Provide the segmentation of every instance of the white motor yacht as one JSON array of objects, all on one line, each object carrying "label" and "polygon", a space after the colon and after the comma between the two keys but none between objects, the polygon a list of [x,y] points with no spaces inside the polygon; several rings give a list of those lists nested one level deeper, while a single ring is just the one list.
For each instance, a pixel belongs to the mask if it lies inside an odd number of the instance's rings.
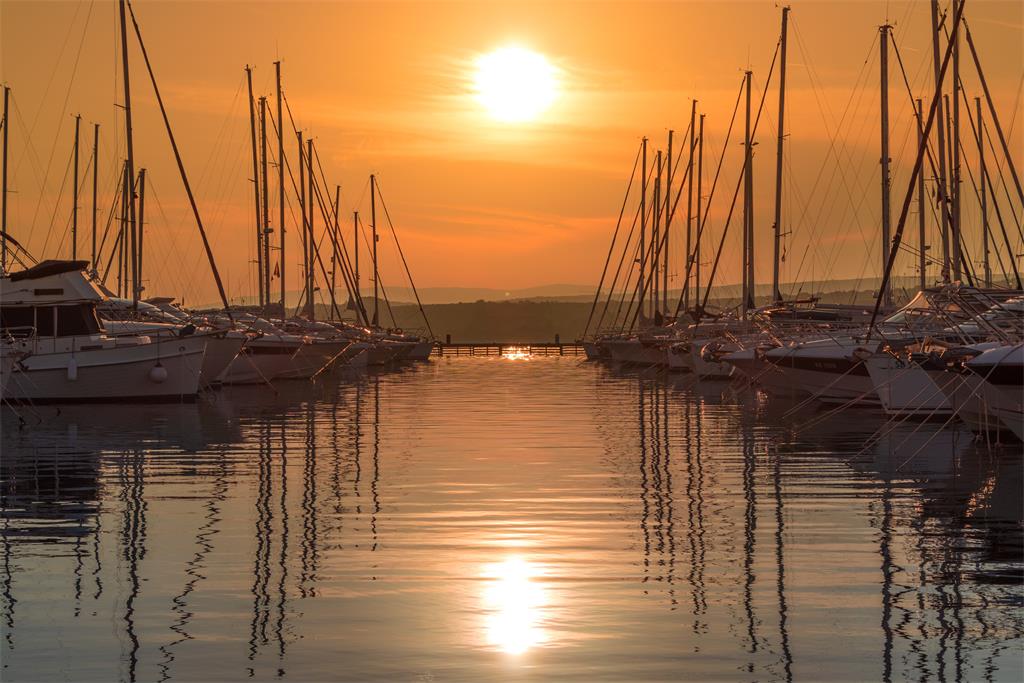
[{"label": "white motor yacht", "polygon": [[163,401],[189,400],[197,396],[207,340],[203,337],[189,336],[166,337],[142,335],[112,336],[102,329],[95,308],[106,299],[103,294],[86,276],[87,261],[44,261],[31,268],[0,278],[0,327],[13,338],[10,348],[24,356],[14,367],[3,393],[5,399],[16,402]]}]

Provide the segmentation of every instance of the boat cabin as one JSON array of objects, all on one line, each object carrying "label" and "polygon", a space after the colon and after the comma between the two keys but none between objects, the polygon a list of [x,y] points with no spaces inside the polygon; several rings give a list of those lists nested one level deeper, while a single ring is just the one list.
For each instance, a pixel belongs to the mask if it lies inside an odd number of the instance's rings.
[{"label": "boat cabin", "polygon": [[98,335],[103,333],[96,310],[97,305],[103,301],[103,295],[87,278],[83,271],[89,266],[87,261],[62,261],[46,260],[35,266],[0,279],[0,332],[15,338],[40,337],[64,337]]}]

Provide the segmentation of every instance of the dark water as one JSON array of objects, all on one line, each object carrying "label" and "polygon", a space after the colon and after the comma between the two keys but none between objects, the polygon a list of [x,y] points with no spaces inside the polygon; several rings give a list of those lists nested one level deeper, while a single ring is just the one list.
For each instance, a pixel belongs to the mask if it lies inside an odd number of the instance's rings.
[{"label": "dark water", "polygon": [[4,411],[2,443],[2,679],[7,680],[461,680],[1022,680],[1022,573],[1022,449],[973,443],[968,432],[908,422],[873,442],[880,418],[851,410],[835,416],[731,392],[725,384],[693,386],[688,379],[619,372],[567,358],[459,358],[383,374],[280,386],[279,395],[257,388],[232,389],[190,407],[40,408],[36,422],[19,430],[12,413]]}]

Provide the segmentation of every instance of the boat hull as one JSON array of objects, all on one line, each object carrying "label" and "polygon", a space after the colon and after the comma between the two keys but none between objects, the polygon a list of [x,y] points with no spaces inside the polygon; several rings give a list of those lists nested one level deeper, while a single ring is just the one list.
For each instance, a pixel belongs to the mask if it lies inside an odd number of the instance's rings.
[{"label": "boat hull", "polygon": [[278,379],[310,379],[333,364],[344,352],[351,343],[346,340],[319,340],[303,344],[291,359],[290,367],[279,375]]},{"label": "boat hull", "polygon": [[638,340],[612,340],[605,342],[606,346],[613,361],[628,364],[652,366],[668,366],[669,362],[667,349],[663,346],[654,344],[645,344]]},{"label": "boat hull", "polygon": [[231,335],[212,335],[207,337],[207,345],[200,377],[201,386],[209,386],[220,383],[226,371],[240,352],[247,339],[244,335],[229,334]]},{"label": "boat hull", "polygon": [[870,407],[880,407],[880,401],[871,378],[863,361],[838,352],[828,354],[816,353],[812,354],[792,349],[774,349],[766,354],[766,358],[782,372],[784,382],[795,384],[819,402],[831,405],[846,404]]},{"label": "boat hull", "polygon": [[291,369],[291,358],[297,351],[300,345],[293,343],[283,344],[254,340],[247,343],[225,371],[222,381],[224,385],[257,384],[269,382]]},{"label": "boat hull", "polygon": [[416,342],[406,357],[407,360],[416,361],[425,361],[429,359],[433,352],[435,346],[434,342],[426,341]]},{"label": "boat hull", "polygon": [[12,402],[53,403],[111,402],[128,401],[175,402],[193,400],[199,391],[201,370],[207,341],[204,337],[186,337],[145,344],[121,345],[90,350],[30,355],[22,359],[13,369],[3,396]]},{"label": "boat hull", "polygon": [[886,414],[894,416],[939,417],[947,417],[952,414],[953,408],[946,396],[928,373],[918,365],[909,363],[887,354],[868,358],[864,362],[882,407]]}]

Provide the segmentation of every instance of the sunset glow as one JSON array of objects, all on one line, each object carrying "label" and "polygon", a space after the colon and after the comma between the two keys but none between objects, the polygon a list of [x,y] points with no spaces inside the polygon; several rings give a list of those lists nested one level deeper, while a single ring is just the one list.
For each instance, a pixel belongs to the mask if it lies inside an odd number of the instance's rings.
[{"label": "sunset glow", "polygon": [[548,109],[557,97],[558,89],[556,70],[543,55],[524,48],[512,46],[500,48],[479,58],[474,82],[477,99],[494,119],[508,123],[523,122],[535,120]]}]

